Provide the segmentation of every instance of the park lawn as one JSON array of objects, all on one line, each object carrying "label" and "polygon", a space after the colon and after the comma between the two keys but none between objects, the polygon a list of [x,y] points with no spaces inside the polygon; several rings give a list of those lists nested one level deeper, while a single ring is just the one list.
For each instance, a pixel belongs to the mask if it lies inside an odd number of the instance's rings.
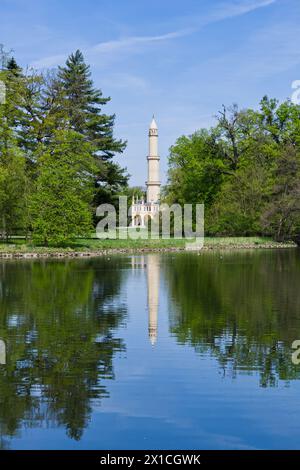
[{"label": "park lawn", "polygon": [[[154,249],[184,249],[187,241],[191,242],[194,240],[178,239],[163,239],[155,240],[149,239],[145,240],[141,239],[134,240],[130,239],[111,239],[83,238],[79,238],[71,242],[64,246],[56,247],[52,247],[36,246],[26,242],[24,238],[11,238],[8,243],[0,242],[0,252],[7,253],[21,252],[19,253],[32,252],[42,253],[61,252],[91,252],[105,250],[126,250],[145,249],[149,250]],[[266,237],[205,237],[204,247],[214,249],[221,248],[232,248],[281,247],[284,245],[274,241],[270,238]],[[293,243],[285,243],[284,246],[293,246]]]}]

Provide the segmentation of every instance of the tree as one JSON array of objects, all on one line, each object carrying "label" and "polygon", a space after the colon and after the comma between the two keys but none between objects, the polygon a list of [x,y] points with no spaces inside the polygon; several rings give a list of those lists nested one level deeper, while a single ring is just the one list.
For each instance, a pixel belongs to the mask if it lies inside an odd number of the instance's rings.
[{"label": "tree", "polygon": [[218,123],[215,131],[217,136],[217,141],[222,149],[223,159],[228,168],[227,172],[231,174],[236,171],[242,159],[247,152],[250,144],[260,136],[260,132],[258,120],[258,114],[254,111],[250,109],[239,110],[238,106],[235,104],[228,108],[224,106],[217,116]]},{"label": "tree", "polygon": [[[237,105],[228,108],[224,106],[217,116],[217,125],[209,131],[203,130],[196,132],[191,136],[181,136],[170,149],[169,164],[169,178],[165,196],[168,202],[189,203],[204,203],[206,208],[206,218],[205,222],[206,232],[210,234],[229,235],[273,234],[279,240],[297,236],[298,210],[296,201],[298,196],[297,176],[292,173],[290,163],[300,151],[300,106],[293,104],[289,101],[279,104],[277,100],[263,97],[258,111],[250,109],[239,110]],[[289,147],[293,149],[294,157],[287,158],[286,152]]]},{"label": "tree", "polygon": [[[29,170],[35,163],[33,154],[40,143],[45,141],[49,131],[45,125],[49,111],[49,105],[47,108],[46,91],[47,85],[46,76],[34,71],[25,74],[22,69],[13,57],[7,57],[4,68],[1,73],[6,89],[6,100],[4,110],[7,126],[14,134],[17,145],[23,150]],[[52,126],[53,131],[51,135],[58,127]]]},{"label": "tree", "polygon": [[12,57],[7,61],[6,65],[6,69],[17,76],[20,76],[22,73],[22,69],[17,63],[14,57]]},{"label": "tree", "polygon": [[93,181],[96,168],[92,158],[90,146],[81,135],[73,131],[58,131],[50,144],[46,146],[42,144],[38,150],[38,174],[35,191],[31,198],[30,209],[31,225],[33,233],[33,240],[38,243],[57,245],[65,243],[79,236],[88,236],[92,228],[92,215],[90,207],[94,192]]},{"label": "tree", "polygon": [[237,170],[223,185],[218,198],[212,208],[207,210],[206,217],[206,231],[211,234],[231,236],[244,236],[261,234],[263,230],[260,219],[268,194],[268,173],[262,166],[258,165],[254,166],[248,165]]},{"label": "tree", "polygon": [[260,111],[259,113],[260,125],[265,133],[270,136],[277,145],[286,144],[291,143],[300,147],[300,106],[295,104],[288,100],[280,104],[277,99],[270,99],[266,96],[264,96],[260,103]]},{"label": "tree", "polygon": [[93,145],[95,155],[103,160],[111,159],[115,154],[123,151],[125,147],[126,143],[116,139],[113,137],[114,115],[107,115],[102,112],[102,107],[110,101],[110,97],[103,97],[101,90],[94,88],[89,65],[85,64],[84,57],[78,49],[75,53],[70,55],[66,62],[65,66],[59,68],[58,77],[58,83],[60,86],[60,97],[63,106],[67,113],[70,127],[77,132],[85,136],[87,140]]},{"label": "tree", "polygon": [[6,125],[15,136],[17,145],[19,146],[20,142],[19,138],[22,125],[23,125],[24,119],[23,100],[25,92],[25,78],[21,66],[20,68],[13,57],[12,59],[7,60],[5,69],[1,73],[1,78],[5,85],[6,93],[6,99],[2,110],[6,120]]},{"label": "tree", "polygon": [[8,240],[15,230],[20,229],[24,229],[25,220],[26,192],[27,186],[25,174],[25,161],[24,154],[18,145],[17,133],[15,127],[17,126],[19,115],[17,104],[20,90],[20,85],[16,77],[11,76],[13,72],[5,69],[0,72],[0,80],[5,84],[6,94],[5,102],[0,104],[0,224],[1,236]]},{"label": "tree", "polygon": [[[41,73],[31,70],[24,72],[10,52],[0,46],[0,80],[5,84],[6,100],[1,106],[0,115],[0,155],[1,159],[0,176],[2,188],[0,187],[2,215],[5,207],[7,215],[2,217],[2,232],[8,235],[8,211],[12,210],[10,220],[17,219],[12,209],[27,201],[29,187],[31,192],[31,208],[27,225],[34,229],[34,240],[40,239],[42,228],[42,218],[39,213],[38,205],[34,211],[34,200],[42,203],[47,187],[47,171],[53,185],[62,179],[66,170],[66,178],[70,176],[69,168],[75,156],[82,159],[82,167],[86,170],[79,175],[89,180],[89,197],[81,199],[82,207],[87,207],[86,220],[90,220],[90,204],[98,205],[104,202],[115,202],[116,196],[124,191],[128,182],[127,171],[111,160],[115,154],[124,150],[126,143],[114,138],[113,131],[115,116],[103,113],[102,108],[110,99],[102,96],[102,92],[94,87],[89,66],[85,64],[82,54],[78,51],[69,57],[65,66],[56,71]],[[57,218],[63,204],[64,197],[60,199],[55,192],[46,198],[54,209],[56,199]],[[48,224],[51,219],[50,211],[45,218],[48,242],[53,243],[55,237],[49,236]],[[78,142],[78,149],[71,155],[74,141]],[[60,164],[56,164],[55,160],[60,154]],[[56,232],[60,223],[57,219]],[[21,178],[26,177],[26,185]],[[70,229],[70,221],[65,221]],[[63,149],[68,148],[64,156]],[[67,183],[65,190],[69,191]],[[59,235],[63,241],[64,236]]]},{"label": "tree", "polygon": [[70,128],[83,135],[87,142],[91,143],[93,155],[98,166],[96,178],[96,186],[98,190],[95,195],[94,205],[96,206],[104,202],[112,202],[112,198],[120,192],[123,188],[127,186],[128,178],[127,172],[117,164],[111,161],[113,157],[116,153],[123,153],[127,143],[114,138],[113,132],[115,115],[109,115],[102,112],[102,108],[110,101],[110,97],[103,97],[101,90],[95,88],[91,76],[90,67],[85,63],[83,55],[78,49],[75,53],[69,56],[64,67],[59,68],[57,80],[53,85],[56,89],[58,104],[58,108],[62,114],[62,119],[66,120],[67,124]]},{"label": "tree", "polygon": [[25,225],[26,202],[25,197],[26,192],[25,161],[23,156],[19,149],[15,145],[11,145],[9,149],[8,158],[4,159],[2,153],[0,161],[0,218],[1,236],[7,240],[19,229],[24,229]]},{"label": "tree", "polygon": [[169,163],[168,184],[166,190],[166,201],[173,203],[203,203],[210,205],[218,193],[223,177],[223,173],[226,169],[222,156],[220,147],[216,141],[215,134],[211,131],[207,131],[203,129],[189,136],[183,136],[178,139],[175,144],[170,148]]},{"label": "tree", "polygon": [[265,211],[262,216],[263,223],[265,228],[276,240],[281,241],[293,238],[299,243],[300,239],[299,235],[300,233],[300,153],[293,145],[289,144],[284,147],[274,172],[274,185],[269,203]]}]

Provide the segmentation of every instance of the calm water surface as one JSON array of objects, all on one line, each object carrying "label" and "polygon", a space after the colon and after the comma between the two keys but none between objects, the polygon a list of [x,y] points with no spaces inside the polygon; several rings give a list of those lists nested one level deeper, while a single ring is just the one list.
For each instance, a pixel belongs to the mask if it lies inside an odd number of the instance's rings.
[{"label": "calm water surface", "polygon": [[121,449],[202,448],[213,449],[300,448],[300,366],[293,365],[291,359],[293,341],[300,338],[300,251],[291,249],[279,251],[253,251],[217,254],[178,254],[112,257],[89,260],[51,261],[5,261],[0,264],[0,338],[6,343],[6,364],[0,365],[0,444],[3,449]]}]

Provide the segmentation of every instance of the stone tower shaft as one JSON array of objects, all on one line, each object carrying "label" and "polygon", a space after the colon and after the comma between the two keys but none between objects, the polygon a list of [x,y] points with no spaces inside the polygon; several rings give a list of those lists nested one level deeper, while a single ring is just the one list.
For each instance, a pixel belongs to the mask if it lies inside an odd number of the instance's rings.
[{"label": "stone tower shaft", "polygon": [[158,154],[158,128],[155,120],[153,115],[149,130],[149,153],[147,158],[148,164],[148,178],[146,183],[147,189],[147,203],[155,203],[159,202],[160,196],[160,171],[159,166],[160,162],[160,158]]}]

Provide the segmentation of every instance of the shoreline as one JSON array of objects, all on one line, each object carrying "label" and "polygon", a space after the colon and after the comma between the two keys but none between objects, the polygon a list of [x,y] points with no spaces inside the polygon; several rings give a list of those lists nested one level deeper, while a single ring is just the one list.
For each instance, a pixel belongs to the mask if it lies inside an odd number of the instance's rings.
[{"label": "shoreline", "polygon": [[250,250],[260,250],[264,249],[268,250],[283,249],[297,248],[297,245],[292,243],[280,243],[276,242],[262,243],[233,243],[231,244],[216,243],[204,245],[204,247],[200,250],[186,250],[185,246],[175,247],[144,247],[128,248],[124,247],[114,248],[103,248],[96,250],[77,251],[72,249],[47,249],[50,251],[41,251],[43,250],[48,250],[44,248],[39,251],[39,249],[31,251],[0,251],[0,260],[9,259],[46,259],[50,258],[55,259],[61,259],[68,258],[72,259],[77,258],[91,258],[100,257],[108,255],[134,254],[153,253],[195,253],[208,252],[227,251]]}]

